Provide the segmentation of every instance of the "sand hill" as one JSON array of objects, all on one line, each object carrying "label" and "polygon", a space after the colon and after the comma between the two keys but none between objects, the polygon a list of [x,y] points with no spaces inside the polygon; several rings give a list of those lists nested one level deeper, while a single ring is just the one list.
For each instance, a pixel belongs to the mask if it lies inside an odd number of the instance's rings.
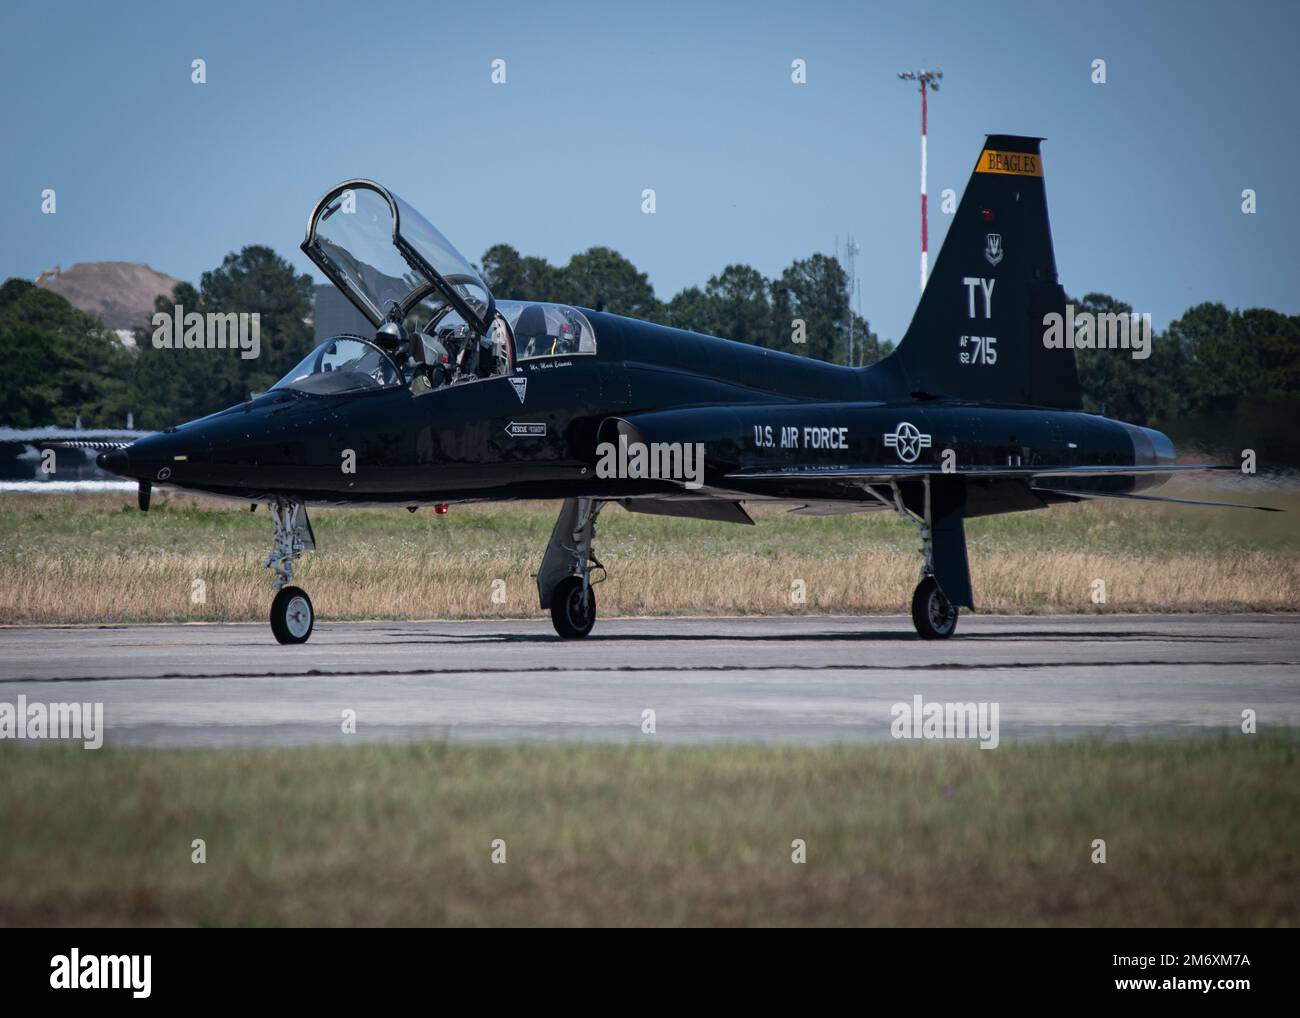
[{"label": "sand hill", "polygon": [[110,329],[127,329],[147,325],[153,312],[155,296],[170,295],[178,280],[157,271],[142,263],[105,261],[89,263],[76,263],[65,271],[57,267],[41,274],[35,283],[66,298],[74,307],[100,318]]}]

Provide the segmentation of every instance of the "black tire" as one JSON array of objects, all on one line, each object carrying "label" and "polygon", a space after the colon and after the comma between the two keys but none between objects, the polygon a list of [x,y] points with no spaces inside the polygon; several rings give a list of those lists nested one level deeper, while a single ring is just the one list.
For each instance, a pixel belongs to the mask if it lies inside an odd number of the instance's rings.
[{"label": "black tire", "polygon": [[314,609],[308,596],[300,587],[288,586],[279,591],[273,601],[270,613],[271,628],[276,640],[281,644],[301,644],[308,640],[314,628]]},{"label": "black tire", "polygon": [[570,576],[560,581],[553,590],[551,597],[551,614],[554,627],[558,635],[566,639],[578,639],[587,636],[593,627],[596,617],[596,601],[594,591],[588,585],[584,602],[582,577]]},{"label": "black tire", "polygon": [[956,631],[959,609],[950,603],[932,576],[927,576],[918,585],[913,596],[911,610],[914,625],[921,638],[930,640],[947,639]]}]

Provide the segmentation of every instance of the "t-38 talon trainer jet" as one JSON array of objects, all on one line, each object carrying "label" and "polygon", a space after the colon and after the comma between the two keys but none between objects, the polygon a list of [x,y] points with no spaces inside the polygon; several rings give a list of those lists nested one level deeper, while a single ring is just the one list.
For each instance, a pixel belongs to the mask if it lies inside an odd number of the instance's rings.
[{"label": "t-38 talon trainer jet", "polygon": [[944,638],[955,632],[959,607],[974,608],[963,520],[1100,498],[1142,499],[1172,471],[1208,468],[1177,466],[1170,439],[1157,431],[1082,412],[1073,345],[1045,343],[1047,316],[1066,312],[1050,235],[1038,138],[988,136],[913,320],[897,350],[876,365],[851,368],[576,307],[495,299],[476,271],[427,220],[390,191],[366,179],[343,182],[324,195],[311,214],[303,250],[375,327],[375,334],[331,337],[266,392],[240,405],[101,454],[101,467],[139,480],[142,509],[155,482],[269,504],[274,528],[272,632],[281,643],[304,643],[313,631],[314,609],[306,593],[291,584],[295,559],[315,546],[307,505],[423,506],[489,500],[560,499],[564,502],[536,576],[540,601],[561,637],[585,637],[596,618],[593,539],[597,514],[612,501],[631,511],[751,524],[744,502],[778,499],[809,515],[876,510],[894,511],[918,528],[923,562],[911,612],[921,637]]}]

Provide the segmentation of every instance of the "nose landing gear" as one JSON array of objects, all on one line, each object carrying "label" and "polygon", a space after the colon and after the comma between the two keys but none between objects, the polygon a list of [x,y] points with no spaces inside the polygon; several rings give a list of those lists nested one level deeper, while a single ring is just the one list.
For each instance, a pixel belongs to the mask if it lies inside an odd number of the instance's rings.
[{"label": "nose landing gear", "polygon": [[569,576],[561,580],[552,593],[550,608],[554,627],[558,635],[567,639],[584,638],[593,628],[596,616],[596,603],[594,591],[583,576]]},{"label": "nose landing gear", "polygon": [[925,575],[913,593],[911,612],[915,628],[923,639],[946,639],[955,632],[958,616],[958,608],[949,601],[932,575]]},{"label": "nose landing gear", "polygon": [[274,570],[276,595],[271,606],[270,619],[272,632],[279,644],[301,644],[308,640],[314,628],[314,609],[309,597],[301,588],[291,585],[294,563],[301,553],[315,548],[314,538],[304,504],[294,499],[273,499],[268,504],[273,523],[273,548],[263,565]]},{"label": "nose landing gear", "polygon": [[277,641],[281,644],[305,643],[310,636],[314,626],[314,610],[309,597],[302,589],[295,586],[286,586],[279,591],[273,601],[270,614],[271,629]]}]

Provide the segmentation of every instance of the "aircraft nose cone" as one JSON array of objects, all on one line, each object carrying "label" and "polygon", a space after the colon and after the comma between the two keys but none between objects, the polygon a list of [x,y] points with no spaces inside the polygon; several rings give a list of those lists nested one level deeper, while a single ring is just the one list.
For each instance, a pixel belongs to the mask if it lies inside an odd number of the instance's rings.
[{"label": "aircraft nose cone", "polygon": [[128,456],[125,450],[117,449],[100,453],[96,459],[97,465],[103,470],[123,476],[127,475],[129,464]]}]

